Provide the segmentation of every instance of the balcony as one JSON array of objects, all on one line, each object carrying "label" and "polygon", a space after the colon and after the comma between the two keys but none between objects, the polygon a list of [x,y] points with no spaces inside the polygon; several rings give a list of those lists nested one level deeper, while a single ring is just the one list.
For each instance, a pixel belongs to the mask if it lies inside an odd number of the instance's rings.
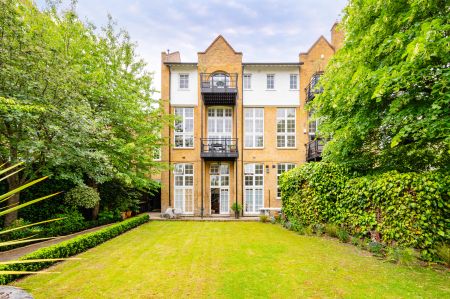
[{"label": "balcony", "polygon": [[232,160],[237,159],[239,155],[238,152],[238,138],[201,138],[201,158],[204,158],[206,160]]},{"label": "balcony", "polygon": [[323,73],[324,72],[316,72],[311,78],[310,82],[305,90],[306,92],[306,103],[314,99],[316,94],[319,94],[323,92],[323,88],[322,87],[318,87],[316,86],[318,83],[320,78]]},{"label": "balcony", "polygon": [[307,143],[307,156],[306,158],[307,162],[316,161],[320,161],[321,159],[322,151],[325,144],[325,140],[321,139],[317,139],[311,141]]},{"label": "balcony", "polygon": [[238,74],[216,73],[200,73],[200,81],[202,97],[205,105],[235,105],[238,92]]}]

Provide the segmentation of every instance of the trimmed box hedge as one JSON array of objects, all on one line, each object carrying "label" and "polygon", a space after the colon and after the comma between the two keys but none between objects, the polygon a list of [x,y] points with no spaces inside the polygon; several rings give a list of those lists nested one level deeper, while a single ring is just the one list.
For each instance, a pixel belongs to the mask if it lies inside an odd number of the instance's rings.
[{"label": "trimmed box hedge", "polygon": [[[20,260],[44,259],[59,258],[67,258],[76,255],[96,246],[121,234],[129,230],[145,223],[149,221],[149,215],[141,215],[112,225],[95,232],[85,234],[63,242],[43,248],[37,250],[20,258]],[[15,264],[1,266],[0,270],[7,271],[40,271],[54,264],[56,262],[36,262],[38,263]],[[23,275],[0,275],[0,285],[4,285],[18,278]]]},{"label": "trimmed box hedge", "polygon": [[352,234],[361,237],[369,237],[377,236],[385,245],[400,245],[404,247],[412,247],[420,250],[422,258],[426,260],[433,260],[436,255],[436,249],[441,243],[448,244],[450,240],[450,175],[434,171],[402,173],[392,171],[376,175],[355,177],[349,174],[346,169],[334,164],[321,162],[305,164],[286,173],[282,176],[281,181],[283,211],[288,219],[305,226],[319,224],[333,223],[343,227]]}]

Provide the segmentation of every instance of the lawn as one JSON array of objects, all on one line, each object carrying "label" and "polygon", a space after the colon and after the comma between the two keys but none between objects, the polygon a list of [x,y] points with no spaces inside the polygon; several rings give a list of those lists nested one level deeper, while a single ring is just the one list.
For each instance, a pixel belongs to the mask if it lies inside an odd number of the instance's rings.
[{"label": "lawn", "polygon": [[50,269],[62,273],[30,276],[13,284],[27,290],[37,298],[151,298],[155,297],[268,298],[336,297],[341,298],[450,298],[450,274],[427,268],[398,266],[371,256],[355,247],[324,238],[301,236],[273,224],[234,222],[151,222],[79,255],[83,259],[63,262]]}]

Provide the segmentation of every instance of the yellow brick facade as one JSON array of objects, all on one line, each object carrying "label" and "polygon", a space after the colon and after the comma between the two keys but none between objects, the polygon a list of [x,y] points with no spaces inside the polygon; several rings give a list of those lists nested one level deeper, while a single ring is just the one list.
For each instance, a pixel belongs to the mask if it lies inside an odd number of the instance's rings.
[{"label": "yellow brick facade", "polygon": [[[332,36],[333,45],[329,43],[324,37],[320,37],[308,52],[299,54],[298,72],[300,76],[298,96],[298,105],[291,107],[296,109],[296,147],[287,149],[277,148],[277,106],[256,106],[264,109],[264,147],[260,149],[244,149],[243,127],[244,113],[242,84],[243,72],[242,53],[235,51],[221,35],[203,52],[198,52],[198,60],[196,64],[198,77],[198,95],[196,105],[189,106],[194,109],[194,149],[182,149],[174,148],[173,128],[166,128],[163,133],[171,145],[162,148],[162,162],[167,163],[172,166],[178,163],[191,163],[194,167],[194,211],[193,215],[200,215],[209,216],[211,209],[210,180],[210,165],[216,161],[206,161],[201,158],[201,138],[207,137],[207,109],[202,100],[200,81],[200,74],[220,72],[232,74],[236,73],[238,78],[236,104],[230,107],[232,111],[232,138],[238,138],[238,145],[239,157],[235,160],[219,162],[229,164],[230,168],[229,185],[229,206],[236,201],[244,207],[244,176],[243,171],[245,163],[262,163],[264,171],[264,207],[281,207],[281,200],[277,198],[277,163],[292,163],[299,165],[306,162],[306,144],[308,140],[307,130],[308,126],[307,113],[304,108],[305,100],[305,88],[314,72],[324,69],[329,59],[334,53],[336,48],[341,46],[343,37],[333,25]],[[173,114],[176,105],[170,105],[170,84],[176,84],[170,81],[171,64],[181,62],[179,52],[169,54],[162,52],[161,57],[161,96],[164,101],[164,108],[166,112]],[[161,211],[174,206],[174,175],[173,169],[161,172]],[[233,214],[230,208],[229,215]]]}]

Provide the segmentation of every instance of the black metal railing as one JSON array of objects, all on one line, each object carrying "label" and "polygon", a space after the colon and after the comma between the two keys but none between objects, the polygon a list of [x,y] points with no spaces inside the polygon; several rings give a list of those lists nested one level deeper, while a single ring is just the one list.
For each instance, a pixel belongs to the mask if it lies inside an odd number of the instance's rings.
[{"label": "black metal railing", "polygon": [[234,159],[238,157],[238,138],[201,138],[201,158],[218,159]]},{"label": "black metal railing", "polygon": [[305,90],[306,90],[306,102],[308,102],[314,99],[315,95],[323,92],[323,88],[318,86],[317,87],[320,78],[323,73],[324,72],[316,72],[311,78],[311,79],[308,85]]},{"label": "black metal railing", "polygon": [[317,161],[321,159],[323,148],[326,142],[322,139],[316,139],[307,143],[307,161]]},{"label": "black metal railing", "polygon": [[204,92],[218,93],[237,92],[238,80],[238,73],[231,74],[225,73],[201,73],[200,75],[201,87],[201,91]]}]

